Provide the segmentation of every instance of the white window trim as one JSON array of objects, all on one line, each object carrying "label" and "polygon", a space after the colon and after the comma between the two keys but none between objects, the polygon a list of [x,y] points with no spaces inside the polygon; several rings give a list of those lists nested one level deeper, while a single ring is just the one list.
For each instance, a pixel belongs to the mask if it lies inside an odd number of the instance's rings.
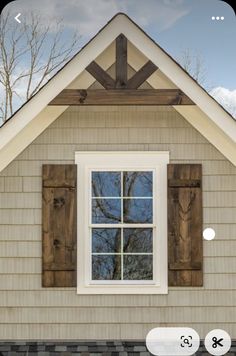
[{"label": "white window trim", "polygon": [[[168,294],[168,272],[167,249],[167,165],[169,162],[169,152],[165,151],[147,151],[145,152],[133,151],[95,152],[90,151],[88,152],[75,152],[75,162],[77,165],[77,266],[77,294]],[[154,171],[156,178],[153,183],[154,213],[154,225],[156,225],[156,237],[153,241],[153,257],[154,261],[153,266],[154,280],[138,283],[134,281],[122,281],[122,283],[113,283],[113,281],[96,281],[91,283],[89,275],[90,269],[89,213],[90,201],[90,173],[92,169],[111,170],[141,170],[145,169]]]}]

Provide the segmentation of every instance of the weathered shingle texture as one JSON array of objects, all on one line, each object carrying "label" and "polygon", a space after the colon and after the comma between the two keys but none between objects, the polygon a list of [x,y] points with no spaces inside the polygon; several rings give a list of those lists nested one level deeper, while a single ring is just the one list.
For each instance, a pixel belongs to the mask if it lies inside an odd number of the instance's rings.
[{"label": "weathered shingle texture", "polygon": [[[236,257],[236,168],[172,108],[160,107],[100,107],[80,108],[72,107],[63,114],[0,174],[0,339],[5,340],[87,340],[143,340],[150,329],[159,326],[192,326],[200,335],[202,340],[210,330],[220,327],[225,330],[236,340]],[[203,163],[203,193],[204,227],[213,227],[216,232],[216,239],[212,241],[204,241],[204,286],[197,288],[169,288],[169,295],[78,295],[75,288],[42,288],[41,281],[42,254],[41,249],[41,231],[42,181],[41,176],[42,164],[53,163],[74,163],[76,150],[107,150],[128,151],[169,150],[171,163]]]}]

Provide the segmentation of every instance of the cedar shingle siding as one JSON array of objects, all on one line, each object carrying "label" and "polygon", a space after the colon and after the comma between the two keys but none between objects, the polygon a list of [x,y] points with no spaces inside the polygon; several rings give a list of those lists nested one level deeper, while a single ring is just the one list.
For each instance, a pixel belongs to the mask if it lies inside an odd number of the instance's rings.
[{"label": "cedar shingle siding", "polygon": [[[119,107],[114,107],[70,108],[62,115],[1,173],[0,181],[0,334],[2,339],[26,339],[30,340],[67,339],[97,339],[109,340],[126,339],[144,339],[150,329],[160,324],[172,326],[193,326],[200,334],[201,338],[218,325],[229,332],[236,339],[235,328],[231,321],[236,319],[236,261],[235,257],[236,245],[236,168],[229,162],[173,109],[166,107]],[[41,243],[42,203],[42,164],[74,164],[74,150],[170,150],[170,163],[202,163],[203,175],[202,182],[204,227],[212,226],[215,230],[217,238],[213,241],[204,241],[204,268],[203,287],[169,287],[169,295],[88,295],[76,295],[76,288],[42,288],[41,283],[42,259]]]}]

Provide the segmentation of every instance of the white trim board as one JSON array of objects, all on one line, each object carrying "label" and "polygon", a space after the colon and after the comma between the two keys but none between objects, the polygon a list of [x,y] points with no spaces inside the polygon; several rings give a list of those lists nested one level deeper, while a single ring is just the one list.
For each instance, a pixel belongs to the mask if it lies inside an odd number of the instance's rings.
[{"label": "white trim board", "polygon": [[[15,158],[60,115],[68,106],[47,108],[48,103],[74,81],[85,69],[88,64],[106,51],[119,34],[122,32],[136,49],[160,68],[161,72],[196,103],[196,107],[188,106],[175,106],[175,109],[182,115],[211,143],[230,161],[236,166],[236,121],[212,98],[162,49],[153,41],[127,16],[123,14],[117,14],[73,59],[66,65],[27,103],[7,122],[0,129],[0,172]],[[159,88],[155,76],[150,76],[150,84],[155,88]],[[106,59],[105,66],[110,61]],[[130,58],[135,57],[131,52]],[[48,116],[52,109],[53,114]],[[42,119],[45,124],[40,124]]]},{"label": "white trim board", "polygon": [[[167,165],[169,162],[169,151],[148,151],[144,152],[134,151],[110,151],[106,152],[102,151],[75,152],[75,162],[77,165],[77,198],[80,203],[77,207],[77,266],[79,273],[77,273],[77,294],[168,294],[168,277],[167,273],[168,269],[167,256]],[[153,227],[153,280],[147,281],[91,281],[91,246],[90,233],[92,227],[100,228],[100,224],[92,224],[90,215],[91,213],[91,172],[96,170],[101,171],[145,170],[152,171],[154,176],[153,183],[153,222],[150,224],[139,224],[143,227]],[[137,227],[138,224],[119,224],[107,224],[106,227]],[[106,225],[102,224],[103,228]]]}]

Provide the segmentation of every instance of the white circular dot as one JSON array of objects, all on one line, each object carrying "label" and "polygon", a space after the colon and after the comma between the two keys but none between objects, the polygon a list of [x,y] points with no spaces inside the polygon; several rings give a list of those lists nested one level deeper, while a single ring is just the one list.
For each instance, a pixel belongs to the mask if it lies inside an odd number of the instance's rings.
[{"label": "white circular dot", "polygon": [[219,20],[221,18],[218,16],[217,15],[216,20]]},{"label": "white circular dot", "polygon": [[204,228],[203,235],[204,239],[209,241],[214,239],[215,237],[215,233],[214,229],[210,228],[206,228],[205,230]]},{"label": "white circular dot", "polygon": [[215,18],[216,17],[212,16],[212,20],[215,20]]},{"label": "white circular dot", "polygon": [[223,17],[222,15],[221,20],[224,20],[224,16]]}]

